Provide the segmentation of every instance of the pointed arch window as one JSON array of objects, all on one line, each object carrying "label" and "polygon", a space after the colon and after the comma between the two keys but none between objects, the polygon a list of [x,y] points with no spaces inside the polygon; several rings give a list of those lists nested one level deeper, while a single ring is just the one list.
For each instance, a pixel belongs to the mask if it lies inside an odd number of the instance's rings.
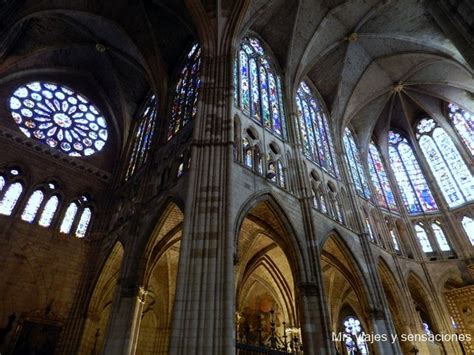
[{"label": "pointed arch window", "polygon": [[434,233],[435,238],[438,244],[441,251],[451,251],[451,248],[440,225],[437,223],[433,223],[432,225],[432,229]]},{"label": "pointed arch window", "polygon": [[78,205],[74,202],[72,202],[68,207],[63,218],[60,228],[60,232],[62,233],[69,234],[71,230],[75,218],[78,210]]},{"label": "pointed arch window", "polygon": [[44,193],[40,190],[36,190],[31,195],[21,216],[21,219],[27,222],[32,223],[35,218],[39,208],[44,198]]},{"label": "pointed arch window", "polygon": [[414,153],[407,140],[397,133],[390,131],[388,136],[390,165],[394,174],[400,190],[402,199],[407,211],[411,214],[425,212],[430,212],[438,210],[437,205],[427,184]]},{"label": "pointed arch window", "polygon": [[425,118],[420,121],[417,126],[417,137],[422,151],[435,178],[447,202],[449,207],[456,207],[474,199],[474,180],[469,170],[457,149],[446,131],[442,128],[431,118]]},{"label": "pointed arch window", "polygon": [[357,317],[353,316],[347,316],[343,321],[344,333],[343,337],[345,346],[348,354],[369,354],[368,346],[365,341],[365,333],[360,322]]},{"label": "pointed arch window", "polygon": [[21,194],[22,194],[23,188],[22,184],[18,182],[15,182],[8,187],[5,191],[4,195],[0,201],[0,214],[7,215],[7,216],[11,215]]},{"label": "pointed arch window", "polygon": [[433,251],[433,250],[427,234],[425,228],[419,224],[417,224],[416,226],[415,224],[415,229],[416,235],[422,248],[423,252],[428,253],[434,252]]},{"label": "pointed arch window", "polygon": [[240,109],[248,114],[259,123],[280,137],[284,137],[284,112],[282,98],[281,81],[274,68],[271,59],[266,55],[262,45],[258,39],[250,37],[244,37],[241,42],[239,52],[234,69],[234,84],[238,89],[234,98]]},{"label": "pointed arch window", "polygon": [[140,110],[137,119],[137,125],[135,129],[135,133],[133,139],[133,146],[128,163],[125,180],[127,180],[144,165],[147,159],[152,140],[154,134],[157,110],[157,102],[155,94],[150,94],[147,98],[144,106]]},{"label": "pointed arch window", "polygon": [[327,118],[319,101],[313,93],[306,82],[302,81],[299,86],[296,96],[296,102],[298,110],[298,117],[299,127],[303,141],[303,153],[310,159],[318,164],[327,172],[334,176],[339,177],[339,173],[330,129]]},{"label": "pointed arch window", "polygon": [[474,114],[457,106],[456,104],[450,103],[448,106],[448,115],[454,127],[458,133],[462,141],[465,145],[469,151],[471,155],[474,155]]},{"label": "pointed arch window", "polygon": [[346,154],[345,154],[352,180],[359,195],[365,198],[370,198],[370,191],[366,179],[364,169],[362,164],[357,146],[352,133],[346,126],[344,134],[343,141]]},{"label": "pointed arch window", "polygon": [[370,177],[376,192],[376,199],[378,204],[382,207],[388,209],[397,211],[398,210],[391,185],[389,181],[379,152],[377,148],[372,141],[369,145],[368,164]]},{"label": "pointed arch window", "polygon": [[86,206],[83,211],[80,218],[76,229],[75,236],[79,238],[83,238],[86,234],[88,227],[92,217],[92,212],[90,208]]},{"label": "pointed arch window", "polygon": [[67,208],[62,220],[60,227],[60,232],[66,234],[70,234],[74,226],[74,235],[79,238],[83,238],[86,234],[89,228],[93,215],[92,208],[88,205],[90,204],[89,200],[87,196],[83,195],[78,199],[70,203]]},{"label": "pointed arch window", "polygon": [[201,84],[200,75],[199,77],[201,61],[201,49],[197,43],[192,46],[192,47],[185,59],[185,62],[175,89],[175,94],[172,105],[171,114],[171,121],[168,133],[168,141],[185,126],[189,122],[196,116],[197,110],[197,105],[199,90]]},{"label": "pointed arch window", "polygon": [[59,199],[57,196],[53,196],[49,198],[49,199],[46,203],[43,210],[38,223],[41,226],[45,227],[49,227],[50,226],[58,207],[59,203]]},{"label": "pointed arch window", "polygon": [[474,246],[474,220],[471,218],[467,216],[464,216],[461,222],[464,230],[470,241],[472,246]]},{"label": "pointed arch window", "polygon": [[390,230],[390,234],[394,248],[398,253],[400,250],[400,249],[397,237],[394,231],[392,230]]}]

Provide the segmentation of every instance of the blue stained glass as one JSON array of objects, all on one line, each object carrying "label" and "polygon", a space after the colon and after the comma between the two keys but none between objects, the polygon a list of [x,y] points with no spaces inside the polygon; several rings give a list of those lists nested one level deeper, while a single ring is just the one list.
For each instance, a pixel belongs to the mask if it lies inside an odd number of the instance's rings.
[{"label": "blue stained glass", "polygon": [[390,183],[387,176],[382,160],[378,150],[372,141],[369,145],[369,151],[368,160],[369,172],[374,186],[376,190],[377,196],[377,201],[381,207],[388,208],[393,210],[397,210],[397,206]]},{"label": "blue stained glass", "polygon": [[[266,128],[272,131],[281,137],[283,133],[283,107],[279,77],[275,73],[266,56],[263,48],[258,39],[246,37],[241,42],[239,54],[239,71],[240,73],[239,82],[234,84],[239,85],[240,101],[238,103],[242,111],[247,113]],[[233,97],[236,101],[238,96]]]},{"label": "blue stained glass", "polygon": [[279,135],[281,135],[280,109],[279,100],[278,96],[276,83],[274,75],[270,72],[268,76],[269,80],[269,87],[270,97],[272,116],[272,127],[273,131]]},{"label": "blue stained glass", "polygon": [[151,145],[155,127],[156,117],[156,96],[152,94],[148,97],[145,105],[140,112],[138,125],[135,136],[134,135],[133,148],[130,157],[125,178],[127,180],[139,169],[145,164]]},{"label": "blue stained glass", "polygon": [[370,198],[370,192],[366,180],[358,149],[352,134],[348,128],[346,128],[343,140],[346,153],[346,157],[357,192],[363,197]]},{"label": "blue stained glass", "polygon": [[101,150],[105,146],[108,136],[108,129],[106,121],[97,108],[84,96],[65,86],[56,83],[42,82],[31,82],[16,89],[9,101],[9,105],[12,116],[19,129],[27,136],[73,157],[89,156]]},{"label": "blue stained glass", "polygon": [[409,213],[418,213],[423,211],[427,212],[436,211],[438,208],[424,177],[417,160],[413,152],[406,139],[401,137],[398,133],[389,131],[389,155],[392,169],[401,190],[403,202]]},{"label": "blue stained glass", "polygon": [[194,118],[197,112],[197,104],[200,85],[201,81],[199,75],[201,60],[200,54],[201,50],[197,43],[191,49],[188,54],[176,86],[171,112],[171,120],[168,132],[168,141],[183,127]]},{"label": "blue stained glass", "polygon": [[311,148],[311,155],[313,158],[314,156],[316,161],[322,165],[320,161],[318,151],[313,150],[318,148],[317,142],[319,141],[319,138],[315,133],[312,128],[312,117],[313,117],[311,113],[307,102],[303,100],[303,107],[304,117],[307,129],[308,129],[308,142],[307,142]]},{"label": "blue stained glass", "polygon": [[239,73],[238,64],[238,60],[236,60],[234,61],[233,70],[233,76],[234,94],[234,103],[237,103],[238,101],[238,88],[239,76],[238,78]]},{"label": "blue stained glass", "polygon": [[411,148],[406,141],[399,143],[398,148],[401,157],[414,188],[422,206],[423,210],[428,211],[433,211],[437,210],[437,205],[426,182],[426,181]]},{"label": "blue stained glass", "polygon": [[262,108],[262,112],[263,120],[265,127],[270,128],[271,128],[270,110],[269,106],[268,87],[267,78],[267,74],[265,69],[264,66],[260,66],[260,78],[261,92]]},{"label": "blue stained glass", "polygon": [[248,62],[248,58],[245,52],[242,49],[240,52],[240,94],[241,100],[240,104],[242,109],[245,111],[250,112],[250,93]]},{"label": "blue stained glass", "polygon": [[407,174],[400,156],[397,150],[394,146],[390,146],[389,149],[390,164],[400,189],[402,200],[409,213],[418,213],[423,211],[419,203],[410,181],[410,179]]},{"label": "blue stained glass", "polygon": [[256,61],[254,58],[251,58],[249,62],[250,72],[251,94],[252,99],[251,100],[252,104],[251,111],[252,115],[259,121],[261,122],[260,107],[260,92],[258,82],[258,73]]},{"label": "blue stained glass", "polygon": [[451,120],[454,126],[457,131],[463,142],[469,150],[472,156],[474,153],[474,113],[467,111],[452,103],[448,104],[448,113]]},{"label": "blue stained glass", "polygon": [[334,148],[327,119],[316,99],[308,86],[305,82],[301,82],[296,95],[297,101],[297,105],[304,107],[298,111],[300,125],[300,129],[303,140],[303,151],[306,156],[320,165],[326,171],[332,175],[339,176],[339,172],[335,163],[335,157]]},{"label": "blue stained glass", "polygon": [[306,117],[303,111],[302,101],[298,94],[296,99],[298,111],[298,119],[300,130],[302,136],[303,142],[303,150],[304,154],[310,158],[312,156],[310,139],[309,134],[307,130],[307,126],[305,122],[305,117]]}]

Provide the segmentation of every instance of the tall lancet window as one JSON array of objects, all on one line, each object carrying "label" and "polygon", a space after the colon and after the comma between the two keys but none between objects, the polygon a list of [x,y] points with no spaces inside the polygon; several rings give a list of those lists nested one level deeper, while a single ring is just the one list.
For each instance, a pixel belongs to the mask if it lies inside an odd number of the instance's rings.
[{"label": "tall lancet window", "polygon": [[246,37],[241,40],[239,53],[234,68],[234,83],[237,95],[234,96],[237,105],[259,123],[280,137],[284,135],[284,114],[282,98],[281,83],[279,78],[270,58],[266,55],[260,41],[255,38]]},{"label": "tall lancet window", "polygon": [[137,119],[137,124],[135,128],[135,133],[133,139],[133,147],[130,156],[125,179],[127,180],[138,170],[145,164],[152,141],[155,127],[157,106],[156,97],[154,94],[150,94],[147,98],[144,106],[140,109]]},{"label": "tall lancet window", "polygon": [[351,176],[357,192],[363,197],[370,198],[370,191],[367,182],[363,166],[360,157],[359,151],[358,149],[352,133],[347,127],[346,127],[343,139],[346,154],[346,158],[349,168]]},{"label": "tall lancet window", "polygon": [[436,211],[438,208],[412,149],[407,140],[397,133],[390,131],[388,136],[389,144],[389,150],[390,164],[398,184],[402,197],[403,202],[408,212],[412,214],[416,213]]},{"label": "tall lancet window", "polygon": [[175,89],[175,94],[172,105],[171,114],[171,121],[168,133],[168,141],[182,128],[195,117],[197,110],[198,95],[201,82],[199,75],[201,62],[201,49],[197,43],[193,45],[193,46],[185,59],[185,62]]},{"label": "tall lancet window", "polygon": [[468,201],[474,200],[474,180],[469,170],[456,147],[449,136],[443,128],[439,127],[433,119],[429,118],[425,118],[420,121],[417,126],[417,136],[421,149],[432,172],[450,208],[451,207],[456,207]]},{"label": "tall lancet window", "polygon": [[337,177],[339,173],[336,160],[331,133],[328,122],[320,103],[306,83],[302,81],[297,91],[296,100],[299,118],[299,126],[303,142],[303,151],[306,156],[315,162],[332,175]]},{"label": "tall lancet window", "polygon": [[474,220],[471,218],[467,216],[464,216],[461,222],[464,230],[470,241],[472,246],[474,246]]},{"label": "tall lancet window", "polygon": [[472,155],[474,155],[474,114],[461,108],[451,102],[448,106],[448,114],[451,121],[458,133],[461,139]]},{"label": "tall lancet window", "polygon": [[390,183],[387,176],[381,157],[377,148],[372,141],[369,145],[368,164],[370,176],[374,187],[376,192],[376,198],[377,202],[381,207],[392,210],[398,210],[397,206]]}]

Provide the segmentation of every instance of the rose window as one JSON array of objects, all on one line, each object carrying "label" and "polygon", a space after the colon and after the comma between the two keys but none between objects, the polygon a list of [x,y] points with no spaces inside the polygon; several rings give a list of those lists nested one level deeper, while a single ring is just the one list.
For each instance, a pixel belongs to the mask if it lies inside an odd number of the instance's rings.
[{"label": "rose window", "polygon": [[31,82],[16,89],[10,99],[9,104],[12,116],[21,131],[28,137],[32,138],[59,150],[71,156],[89,156],[101,150],[104,146],[108,137],[107,123],[97,108],[85,97],[71,89],[58,84],[43,82]]}]

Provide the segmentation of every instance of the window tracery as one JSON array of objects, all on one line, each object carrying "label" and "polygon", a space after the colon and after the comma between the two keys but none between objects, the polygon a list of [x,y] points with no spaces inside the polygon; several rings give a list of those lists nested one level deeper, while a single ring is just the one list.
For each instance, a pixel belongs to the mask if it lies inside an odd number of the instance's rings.
[{"label": "window tracery", "polygon": [[451,251],[451,248],[440,225],[436,222],[431,225],[431,226],[436,240],[441,251]]},{"label": "window tracery", "polygon": [[60,232],[66,234],[70,234],[73,227],[75,227],[74,235],[79,238],[83,238],[86,234],[91,222],[92,216],[92,210],[89,205],[89,201],[88,197],[83,195],[78,199],[76,201],[72,201],[68,206],[62,220],[60,227]]},{"label": "window tracery", "polygon": [[305,156],[315,162],[327,172],[335,177],[339,177],[339,173],[331,133],[326,115],[324,113],[320,104],[306,82],[302,81],[297,91],[296,100],[298,111],[299,123],[299,127],[303,141],[303,152]]},{"label": "window tracery", "polygon": [[437,211],[438,207],[427,184],[414,153],[407,140],[399,134],[390,130],[388,137],[389,145],[389,156],[392,170],[394,174],[400,190],[403,203],[410,214],[425,212],[430,212]]},{"label": "window tracery", "polygon": [[244,37],[241,42],[239,53],[234,67],[235,103],[239,106],[241,110],[249,115],[260,124],[280,137],[284,137],[284,112],[282,98],[281,83],[279,77],[271,64],[271,60],[266,54],[259,40],[251,37]]},{"label": "window tracery", "polygon": [[469,151],[471,155],[474,155],[474,115],[473,113],[463,109],[454,103],[450,103],[448,106],[448,115],[453,125],[460,137],[462,141]]},{"label": "window tracery", "polygon": [[144,107],[140,110],[137,118],[138,124],[135,129],[135,133],[133,139],[133,147],[130,156],[126,173],[125,180],[127,180],[145,164],[151,146],[155,128],[157,111],[157,102],[155,94],[150,94],[147,98]]},{"label": "window tracery", "polygon": [[456,207],[474,199],[474,180],[469,170],[457,149],[446,131],[442,128],[431,118],[424,118],[417,124],[417,137],[422,151],[441,191],[447,202],[449,207]]},{"label": "window tracery", "polygon": [[102,150],[108,140],[108,129],[106,120],[95,105],[83,95],[61,84],[44,82],[31,82],[17,88],[9,99],[9,106],[13,119],[22,133],[26,136],[74,157],[89,156]]},{"label": "window tracery", "polygon": [[21,216],[22,220],[31,223],[35,218],[39,208],[44,198],[44,193],[40,190],[36,190],[31,195]]},{"label": "window tracery", "polygon": [[168,140],[175,136],[186,124],[195,118],[197,111],[197,105],[201,80],[199,75],[201,62],[201,47],[196,42],[192,47],[185,59],[185,62],[175,89],[175,94],[172,105],[171,114],[171,121],[168,133]]},{"label": "window tracery", "polygon": [[345,154],[351,176],[357,192],[360,196],[369,199],[371,195],[368,186],[363,166],[360,157],[359,152],[352,133],[346,126],[344,134],[343,141],[346,154]]},{"label": "window tracery", "polygon": [[369,354],[368,347],[365,340],[365,333],[362,327],[361,323],[357,317],[353,316],[348,316],[343,320],[344,338],[344,343],[347,351],[347,355],[362,354]]},{"label": "window tracery", "polygon": [[369,145],[368,164],[369,172],[376,194],[376,201],[378,205],[384,208],[396,211],[398,210],[391,185],[388,179],[381,156],[377,148],[372,141]]}]

